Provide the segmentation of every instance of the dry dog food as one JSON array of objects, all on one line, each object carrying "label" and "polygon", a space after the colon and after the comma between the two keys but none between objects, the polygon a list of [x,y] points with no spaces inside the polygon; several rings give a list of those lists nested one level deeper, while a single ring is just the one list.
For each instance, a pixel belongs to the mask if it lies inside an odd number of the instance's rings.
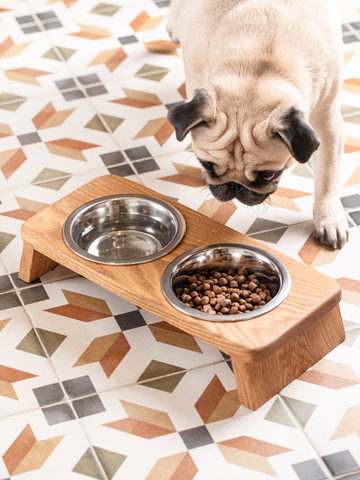
[{"label": "dry dog food", "polygon": [[202,271],[189,276],[186,276],[183,287],[176,289],[177,297],[186,305],[205,313],[221,315],[229,315],[246,313],[257,309],[269,302],[274,298],[278,290],[278,283],[269,283],[263,275],[250,274],[246,268],[237,269],[231,268],[225,271],[213,270],[209,272]]}]

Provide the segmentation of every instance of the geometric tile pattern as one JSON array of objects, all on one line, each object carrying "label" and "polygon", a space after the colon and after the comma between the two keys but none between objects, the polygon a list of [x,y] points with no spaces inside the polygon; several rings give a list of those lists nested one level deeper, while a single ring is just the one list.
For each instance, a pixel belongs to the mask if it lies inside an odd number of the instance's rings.
[{"label": "geometric tile pattern", "polygon": [[99,146],[94,144],[71,139],[67,138],[56,140],[50,142],[46,142],[46,145],[50,153],[86,162],[86,159],[82,152],[84,150],[97,147]]},{"label": "geometric tile pattern", "polygon": [[176,430],[170,418],[167,413],[161,411],[146,407],[122,400],[121,404],[127,414],[127,418],[104,424],[104,426],[148,439],[157,438],[164,435],[168,435],[176,431]]},{"label": "geometric tile pattern", "polygon": [[190,455],[189,452],[183,452],[177,454],[162,458],[158,460],[154,467],[146,478],[146,480],[155,480],[161,478],[165,480],[169,480],[177,478],[180,478],[184,480],[192,480],[196,476],[198,469],[195,464]]},{"label": "geometric tile pattern", "polygon": [[29,423],[22,431],[3,456],[4,462],[10,475],[14,475],[40,469],[57,447],[64,437],[64,435],[54,437],[43,440],[37,440]]},{"label": "geometric tile pattern", "polygon": [[0,364],[0,395],[15,400],[19,400],[14,387],[13,384],[14,383],[36,377],[37,375],[6,366]]},{"label": "geometric tile pattern", "polygon": [[187,167],[181,164],[175,163],[173,162],[172,164],[178,173],[174,175],[159,178],[162,179],[161,180],[178,184],[189,186],[196,188],[202,187],[206,185],[206,182],[202,179],[201,174],[201,169],[194,167]]},{"label": "geometric tile pattern", "polygon": [[125,105],[142,109],[152,107],[157,105],[161,105],[161,102],[157,95],[149,93],[133,90],[126,88],[122,88],[127,96],[124,98],[116,100],[112,100],[113,104],[114,103]]},{"label": "geometric tile pattern", "polygon": [[186,430],[180,431],[179,433],[184,443],[189,450],[194,449],[215,443],[209,431],[205,425],[202,426],[193,428]]},{"label": "geometric tile pattern", "polygon": [[121,454],[102,448],[94,446],[95,453],[99,460],[109,480],[111,480],[126,459],[126,455]]},{"label": "geometric tile pattern", "polygon": [[148,137],[154,137],[160,146],[163,146],[164,144],[174,132],[172,125],[168,121],[166,117],[160,118],[148,121],[144,127],[140,130],[134,138],[135,139],[143,138]]},{"label": "geometric tile pattern", "polygon": [[9,150],[0,152],[0,168],[5,178],[7,179],[25,162],[27,158],[25,154],[21,148],[16,148]]},{"label": "geometric tile pattern", "polygon": [[196,341],[196,339],[187,333],[168,323],[163,321],[149,325],[149,329],[153,335],[157,342],[159,342],[199,353],[203,353],[201,349]]},{"label": "geometric tile pattern", "polygon": [[0,58],[7,58],[18,55],[28,46],[30,42],[25,43],[21,44],[15,44],[11,37],[7,37],[0,45]]},{"label": "geometric tile pattern", "polygon": [[333,440],[351,435],[356,434],[360,436],[360,405],[356,405],[358,406],[353,406],[348,408],[342,417],[333,434],[330,440]]},{"label": "geometric tile pattern", "polygon": [[195,407],[205,424],[212,423],[226,418],[230,418],[234,416],[240,406],[240,404],[236,390],[229,391],[227,392],[224,387],[219,378],[215,375],[196,403],[195,402]]},{"label": "geometric tile pattern", "polygon": [[360,306],[360,281],[347,278],[338,278],[337,280],[342,290],[342,295],[343,301],[356,305]]},{"label": "geometric tile pattern", "polygon": [[91,448],[89,447],[82,456],[74,467],[72,471],[78,474],[100,480],[103,478],[101,471],[91,451]]},{"label": "geometric tile pattern", "polygon": [[112,72],[124,61],[127,56],[122,48],[118,48],[110,50],[104,51],[97,55],[88,65],[89,66],[103,64],[107,67],[110,72]]},{"label": "geometric tile pattern", "polygon": [[[186,372],[185,370],[179,367],[172,365],[152,360],[139,378],[138,377],[137,382],[141,382],[142,385],[153,388],[170,393],[172,393],[182,379]],[[164,377],[162,378],[155,378],[157,377]]]},{"label": "geometric tile pattern", "polygon": [[147,11],[142,11],[130,24],[131,28],[136,32],[153,29],[154,28],[156,28],[159,23],[165,18],[164,16],[153,18],[150,17],[146,12]]},{"label": "geometric tile pattern", "polygon": [[336,259],[340,252],[339,250],[335,250],[327,246],[321,244],[311,234],[298,253],[300,258],[305,264],[314,268],[333,263]]},{"label": "geometric tile pattern", "polygon": [[[360,372],[357,360],[360,346],[360,283],[358,255],[360,240],[360,0],[342,0],[344,72],[341,105],[345,137],[343,160],[340,170],[341,200],[351,226],[349,241],[341,251],[320,245],[313,237],[313,174],[311,162],[294,165],[283,173],[279,187],[266,204],[248,208],[235,200],[223,204],[213,199],[202,177],[199,163],[192,150],[190,136],[180,143],[167,119],[168,111],[187,100],[181,45],[171,42],[166,30],[169,0],[124,0],[111,2],[75,0],[24,0],[17,2],[2,2],[0,9],[0,56],[1,62],[0,131],[0,430],[1,480],[24,476],[38,480],[84,478],[110,479],[185,480],[200,478],[318,480],[330,477],[360,479]],[[20,233],[22,223],[80,186],[107,173],[127,177],[277,250],[337,280],[342,291],[341,309],[346,331],[346,340],[254,413],[239,403],[229,356],[175,327],[155,316],[60,266],[28,285],[18,279],[22,244]]]},{"label": "geometric tile pattern", "polygon": [[109,308],[104,300],[73,292],[66,290],[62,290],[65,297],[68,302],[68,304],[61,306],[48,309],[44,311],[63,316],[84,322],[90,322],[111,316],[113,316]]},{"label": "geometric tile pattern", "polygon": [[327,359],[322,359],[309,370],[302,374],[299,378],[299,380],[332,389],[336,390],[359,384],[360,383],[360,379],[351,367],[345,364],[341,364]]},{"label": "geometric tile pattern", "polygon": [[45,75],[48,75],[50,72],[43,71],[24,67],[22,68],[18,68],[9,70],[5,70],[4,72],[6,76],[9,80],[28,84],[33,85],[39,87],[41,86],[39,79],[40,78]]},{"label": "geometric tile pattern", "polygon": [[121,362],[131,348],[123,333],[119,333],[111,334],[96,338],[91,343],[81,355],[73,366],[76,367],[91,364],[89,363],[99,362],[106,376],[110,377],[117,367]]},{"label": "geometric tile pattern", "polygon": [[226,461],[230,463],[263,473],[270,475],[276,476],[276,475],[268,459],[270,457],[291,451],[291,449],[250,437],[246,436],[242,436],[218,443],[218,446]]},{"label": "geometric tile pattern", "polygon": [[51,102],[45,106],[32,120],[35,126],[38,130],[43,129],[49,128],[56,127],[62,124],[75,109],[66,110],[58,112],[54,107]]}]

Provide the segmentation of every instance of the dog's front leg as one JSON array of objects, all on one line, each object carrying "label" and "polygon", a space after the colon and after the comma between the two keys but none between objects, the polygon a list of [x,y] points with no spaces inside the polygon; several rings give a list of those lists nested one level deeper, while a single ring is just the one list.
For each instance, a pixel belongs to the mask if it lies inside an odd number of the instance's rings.
[{"label": "dog's front leg", "polygon": [[313,155],[311,160],[313,168],[315,189],[314,190],[314,212],[315,226],[314,235],[321,243],[326,244],[334,248],[339,248],[343,247],[347,240],[349,235],[348,224],[343,206],[340,199],[339,190],[339,171],[344,145],[343,123],[338,105],[335,102],[329,109],[323,110],[312,119],[312,124],[321,141],[320,147]]}]

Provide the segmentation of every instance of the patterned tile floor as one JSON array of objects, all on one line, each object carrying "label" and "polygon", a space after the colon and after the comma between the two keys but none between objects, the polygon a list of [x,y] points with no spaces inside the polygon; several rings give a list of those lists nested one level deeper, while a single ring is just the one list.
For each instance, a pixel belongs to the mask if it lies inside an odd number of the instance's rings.
[{"label": "patterned tile floor", "polygon": [[[271,206],[250,208],[232,202],[223,206],[210,198],[187,140],[179,144],[166,118],[169,107],[184,100],[184,74],[180,47],[172,43],[166,33],[167,0],[111,0],[108,4],[93,0],[0,0],[0,429],[0,479],[46,480],[92,478],[103,480],[174,480],[263,479],[275,477],[285,480],[360,479],[360,48],[360,0],[342,0],[345,74],[341,98],[346,137],[345,153],[341,172],[342,200],[350,226],[350,241],[340,252],[321,246],[312,237],[313,187],[311,165],[296,165],[281,182],[281,187],[272,197]],[[93,179],[109,172],[145,185],[289,255],[338,280],[344,293],[341,308],[347,333],[346,341],[254,413],[238,403],[234,378],[227,358],[219,351],[169,325],[145,311],[59,266],[29,285],[17,279],[21,252],[20,226],[27,218]]]}]

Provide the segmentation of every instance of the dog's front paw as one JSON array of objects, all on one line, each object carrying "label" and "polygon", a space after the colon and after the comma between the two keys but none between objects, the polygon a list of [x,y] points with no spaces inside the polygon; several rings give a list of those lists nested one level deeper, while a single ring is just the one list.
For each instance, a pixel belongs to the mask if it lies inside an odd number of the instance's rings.
[{"label": "dog's front paw", "polygon": [[318,209],[314,208],[315,224],[314,236],[320,243],[331,246],[333,249],[342,248],[348,240],[349,236],[348,222],[346,218],[345,212],[341,204],[340,200],[329,202],[324,202]]}]

